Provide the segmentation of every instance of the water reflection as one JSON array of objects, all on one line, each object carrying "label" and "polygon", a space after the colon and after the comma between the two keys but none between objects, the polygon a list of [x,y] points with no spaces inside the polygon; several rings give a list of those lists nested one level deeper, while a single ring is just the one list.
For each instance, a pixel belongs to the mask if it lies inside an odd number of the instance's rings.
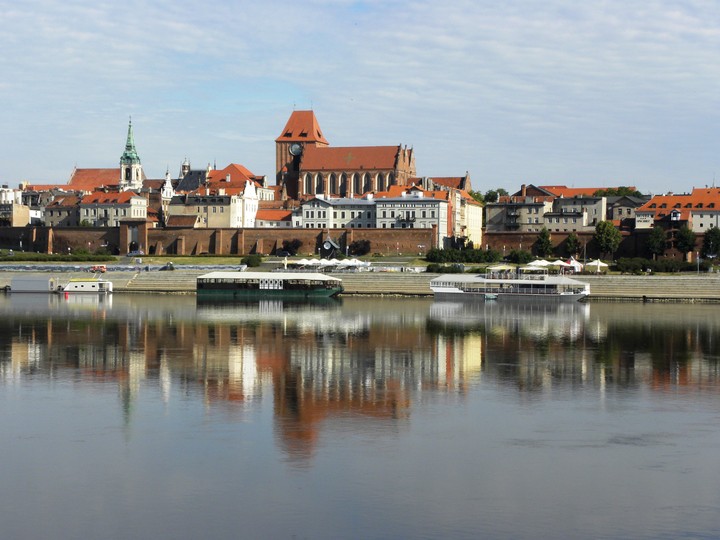
[{"label": "water reflection", "polygon": [[615,387],[718,392],[718,355],[715,345],[720,327],[712,306],[590,305],[521,306],[490,303],[435,302],[421,299],[350,299],[302,304],[275,301],[234,304],[197,303],[193,297],[141,297],[117,295],[113,298],[20,294],[0,297],[0,384],[11,385],[28,378],[67,379],[76,384],[117,384],[126,424],[132,423],[132,405],[142,392],[158,391],[164,402],[189,395],[202,399],[207,407],[241,411],[266,398],[272,398],[277,443],[293,458],[306,459],[313,455],[323,424],[330,419],[399,427],[410,418],[414,402],[451,396],[462,399],[472,387],[487,384],[511,388],[522,393],[547,393],[581,388],[603,393]]}]

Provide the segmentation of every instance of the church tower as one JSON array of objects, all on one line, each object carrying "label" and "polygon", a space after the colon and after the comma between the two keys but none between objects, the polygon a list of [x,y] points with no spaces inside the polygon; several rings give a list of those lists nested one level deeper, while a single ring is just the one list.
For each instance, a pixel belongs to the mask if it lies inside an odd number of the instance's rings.
[{"label": "church tower", "polygon": [[125,150],[120,159],[120,169],[121,173],[119,185],[120,191],[134,190],[138,191],[142,188],[144,177],[141,162],[136,150],[135,146],[131,119],[130,118]]}]

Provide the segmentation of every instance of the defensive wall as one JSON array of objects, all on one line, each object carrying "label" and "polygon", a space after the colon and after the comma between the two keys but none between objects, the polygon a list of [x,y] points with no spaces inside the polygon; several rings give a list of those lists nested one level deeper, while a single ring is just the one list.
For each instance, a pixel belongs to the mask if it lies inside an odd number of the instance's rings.
[{"label": "defensive wall", "polygon": [[317,254],[323,243],[330,239],[343,250],[357,240],[369,240],[371,253],[386,255],[424,253],[437,245],[437,228],[425,229],[275,229],[261,228],[239,229],[195,229],[191,228],[163,229],[147,228],[144,223],[129,222],[113,228],[76,227],[72,228],[13,227],[0,228],[0,248],[45,253],[63,253],[81,248],[93,252],[102,247],[115,254],[123,254],[137,248],[148,254],[166,255],[189,255],[210,254],[214,255],[269,254],[282,247],[283,241],[299,240],[301,244],[298,254],[305,255]]},{"label": "defensive wall", "polygon": [[[384,255],[425,253],[430,249],[438,246],[436,229],[278,229],[258,228],[236,229],[196,229],[192,228],[162,229],[148,228],[145,223],[127,221],[119,227],[107,228],[78,227],[72,228],[24,227],[0,227],[0,248],[47,253],[63,253],[83,248],[93,252],[102,246],[115,254],[123,254],[137,248],[149,254],[186,255],[213,254],[222,255],[271,254],[286,241],[299,240],[302,244],[298,254],[305,255],[316,254],[323,242],[330,238],[343,250],[355,240],[370,240],[370,252]],[[538,237],[537,233],[518,232],[486,233],[479,248],[489,247],[506,254],[515,249],[533,250]],[[615,257],[649,257],[645,240],[649,231],[637,230],[632,233],[623,232],[622,241]],[[586,259],[597,258],[601,255],[591,232],[579,232],[578,236],[580,248],[578,255]],[[556,253],[564,255],[568,252],[564,246],[570,233],[551,232],[551,241]],[[668,250],[665,257],[682,258],[682,254],[674,250]],[[703,234],[696,234],[696,251],[702,248]]]}]

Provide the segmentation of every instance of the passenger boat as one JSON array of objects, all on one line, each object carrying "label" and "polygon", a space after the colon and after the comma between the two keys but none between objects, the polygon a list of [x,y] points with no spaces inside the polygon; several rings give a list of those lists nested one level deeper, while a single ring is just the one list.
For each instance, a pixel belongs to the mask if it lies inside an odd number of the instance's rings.
[{"label": "passenger boat", "polygon": [[445,274],[431,280],[430,287],[435,297],[459,299],[466,297],[472,299],[522,302],[565,303],[582,301],[590,295],[589,285],[561,275],[549,275],[546,269],[531,267],[523,267],[516,270],[511,267],[499,266],[488,268],[486,275],[466,274]]},{"label": "passenger boat", "polygon": [[71,278],[67,284],[59,287],[58,292],[66,294],[86,293],[97,294],[108,294],[113,292],[113,285],[111,281],[106,280],[99,278]]},{"label": "passenger boat", "polygon": [[331,297],[335,296],[343,291],[341,279],[319,273],[297,272],[248,272],[218,271],[198,276],[196,287],[198,298],[236,299],[259,298],[278,298],[289,299]]}]

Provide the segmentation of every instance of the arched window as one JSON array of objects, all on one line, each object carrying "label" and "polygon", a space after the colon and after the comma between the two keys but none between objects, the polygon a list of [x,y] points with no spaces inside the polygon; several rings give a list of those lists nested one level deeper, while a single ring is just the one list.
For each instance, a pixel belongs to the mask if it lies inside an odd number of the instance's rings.
[{"label": "arched window", "polygon": [[305,194],[313,194],[313,186],[312,177],[309,173],[305,173],[305,190],[304,188]]},{"label": "arched window", "polygon": [[389,173],[387,179],[387,183],[388,187],[396,184],[395,179],[395,178],[393,174],[394,173]]},{"label": "arched window", "polygon": [[318,173],[316,179],[316,194],[322,194],[325,192],[324,187],[324,178],[322,173]]},{"label": "arched window", "polygon": [[353,174],[353,195],[357,195],[362,193],[361,185],[361,181],[360,177],[358,173]]},{"label": "arched window", "polygon": [[377,177],[377,190],[380,191],[385,191],[386,189],[385,181],[385,177],[383,173],[379,173]]},{"label": "arched window", "polygon": [[335,195],[338,193],[338,187],[337,178],[335,174],[336,173],[331,173],[329,181],[329,193]]},{"label": "arched window", "polygon": [[363,177],[363,192],[368,192],[372,190],[372,181],[371,177],[369,173],[365,173]]},{"label": "arched window", "polygon": [[340,179],[340,186],[339,193],[341,197],[347,197],[348,193],[348,188],[347,175],[344,173],[342,173]]}]

